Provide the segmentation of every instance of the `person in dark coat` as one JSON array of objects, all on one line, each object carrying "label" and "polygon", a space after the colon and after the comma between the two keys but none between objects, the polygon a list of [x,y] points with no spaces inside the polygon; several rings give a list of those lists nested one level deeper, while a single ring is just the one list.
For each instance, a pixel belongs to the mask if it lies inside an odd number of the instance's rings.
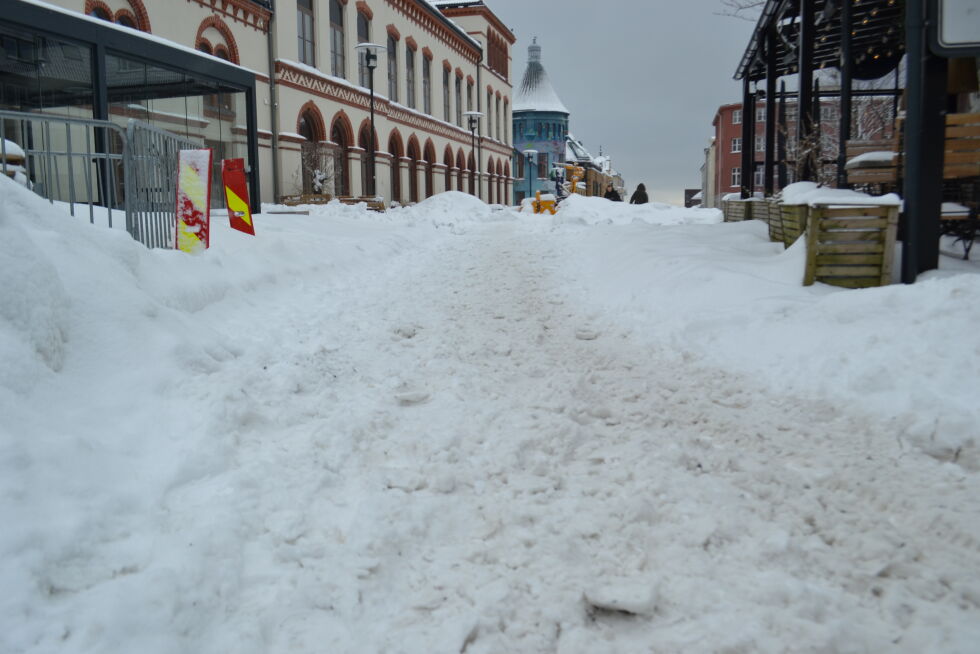
[{"label": "person in dark coat", "polygon": [[614,189],[613,184],[609,183],[606,188],[606,190],[603,197],[608,200],[617,202],[621,202],[622,199],[618,192]]},{"label": "person in dark coat", "polygon": [[649,202],[648,197],[645,188],[645,184],[639,183],[635,191],[632,195],[629,202],[631,204],[644,204]]}]

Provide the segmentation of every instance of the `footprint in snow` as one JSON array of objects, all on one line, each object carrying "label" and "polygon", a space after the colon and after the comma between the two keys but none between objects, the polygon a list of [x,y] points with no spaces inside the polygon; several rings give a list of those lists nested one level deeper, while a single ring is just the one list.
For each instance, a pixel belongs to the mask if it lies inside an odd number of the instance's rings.
[{"label": "footprint in snow", "polygon": [[584,328],[576,330],[575,336],[579,340],[595,340],[599,337],[599,332],[591,329]]}]

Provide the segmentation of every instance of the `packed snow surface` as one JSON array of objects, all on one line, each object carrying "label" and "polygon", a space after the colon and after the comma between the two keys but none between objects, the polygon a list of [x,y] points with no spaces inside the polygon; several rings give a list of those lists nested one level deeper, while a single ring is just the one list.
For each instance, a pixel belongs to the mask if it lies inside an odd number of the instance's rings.
[{"label": "packed snow surface", "polygon": [[855,291],[801,285],[804,251],[769,243],[761,223],[721,223],[716,211],[574,199],[553,216],[535,217],[449,193],[383,215],[339,204],[310,208],[310,215],[257,214],[255,238],[230,230],[221,215],[212,217],[212,249],[197,255],[144,249],[125,234],[74,219],[6,179],[0,179],[0,588],[0,651],[98,653],[378,653],[976,652],[980,636],[980,458],[976,442],[980,407],[980,279],[975,264],[949,259],[914,285]]}]

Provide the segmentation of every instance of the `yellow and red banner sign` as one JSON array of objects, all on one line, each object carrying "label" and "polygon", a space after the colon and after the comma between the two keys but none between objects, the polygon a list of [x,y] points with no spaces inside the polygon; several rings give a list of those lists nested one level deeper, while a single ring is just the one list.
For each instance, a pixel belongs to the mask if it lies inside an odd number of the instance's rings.
[{"label": "yellow and red banner sign", "polygon": [[179,250],[190,253],[197,253],[209,248],[210,197],[212,149],[200,149],[198,150],[180,150],[178,158],[178,172],[176,202],[176,232],[175,247]]},{"label": "yellow and red banner sign", "polygon": [[234,229],[254,236],[255,232],[250,209],[248,189],[245,176],[244,159],[222,159],[222,177],[230,225]]}]

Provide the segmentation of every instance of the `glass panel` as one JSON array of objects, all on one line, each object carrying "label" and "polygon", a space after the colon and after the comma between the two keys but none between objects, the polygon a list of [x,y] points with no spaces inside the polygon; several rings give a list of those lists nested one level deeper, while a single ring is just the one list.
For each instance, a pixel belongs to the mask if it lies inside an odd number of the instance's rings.
[{"label": "glass panel", "polygon": [[93,118],[94,97],[92,75],[92,53],[89,47],[0,26],[0,108],[19,111],[40,112],[52,112],[73,117]]},{"label": "glass panel", "polygon": [[244,92],[184,73],[167,69],[113,54],[106,56],[110,120],[124,127],[130,119],[136,119],[190,140],[212,149],[213,161],[211,193],[213,208],[224,207],[225,200],[220,177],[222,158],[243,158],[249,166]]}]

